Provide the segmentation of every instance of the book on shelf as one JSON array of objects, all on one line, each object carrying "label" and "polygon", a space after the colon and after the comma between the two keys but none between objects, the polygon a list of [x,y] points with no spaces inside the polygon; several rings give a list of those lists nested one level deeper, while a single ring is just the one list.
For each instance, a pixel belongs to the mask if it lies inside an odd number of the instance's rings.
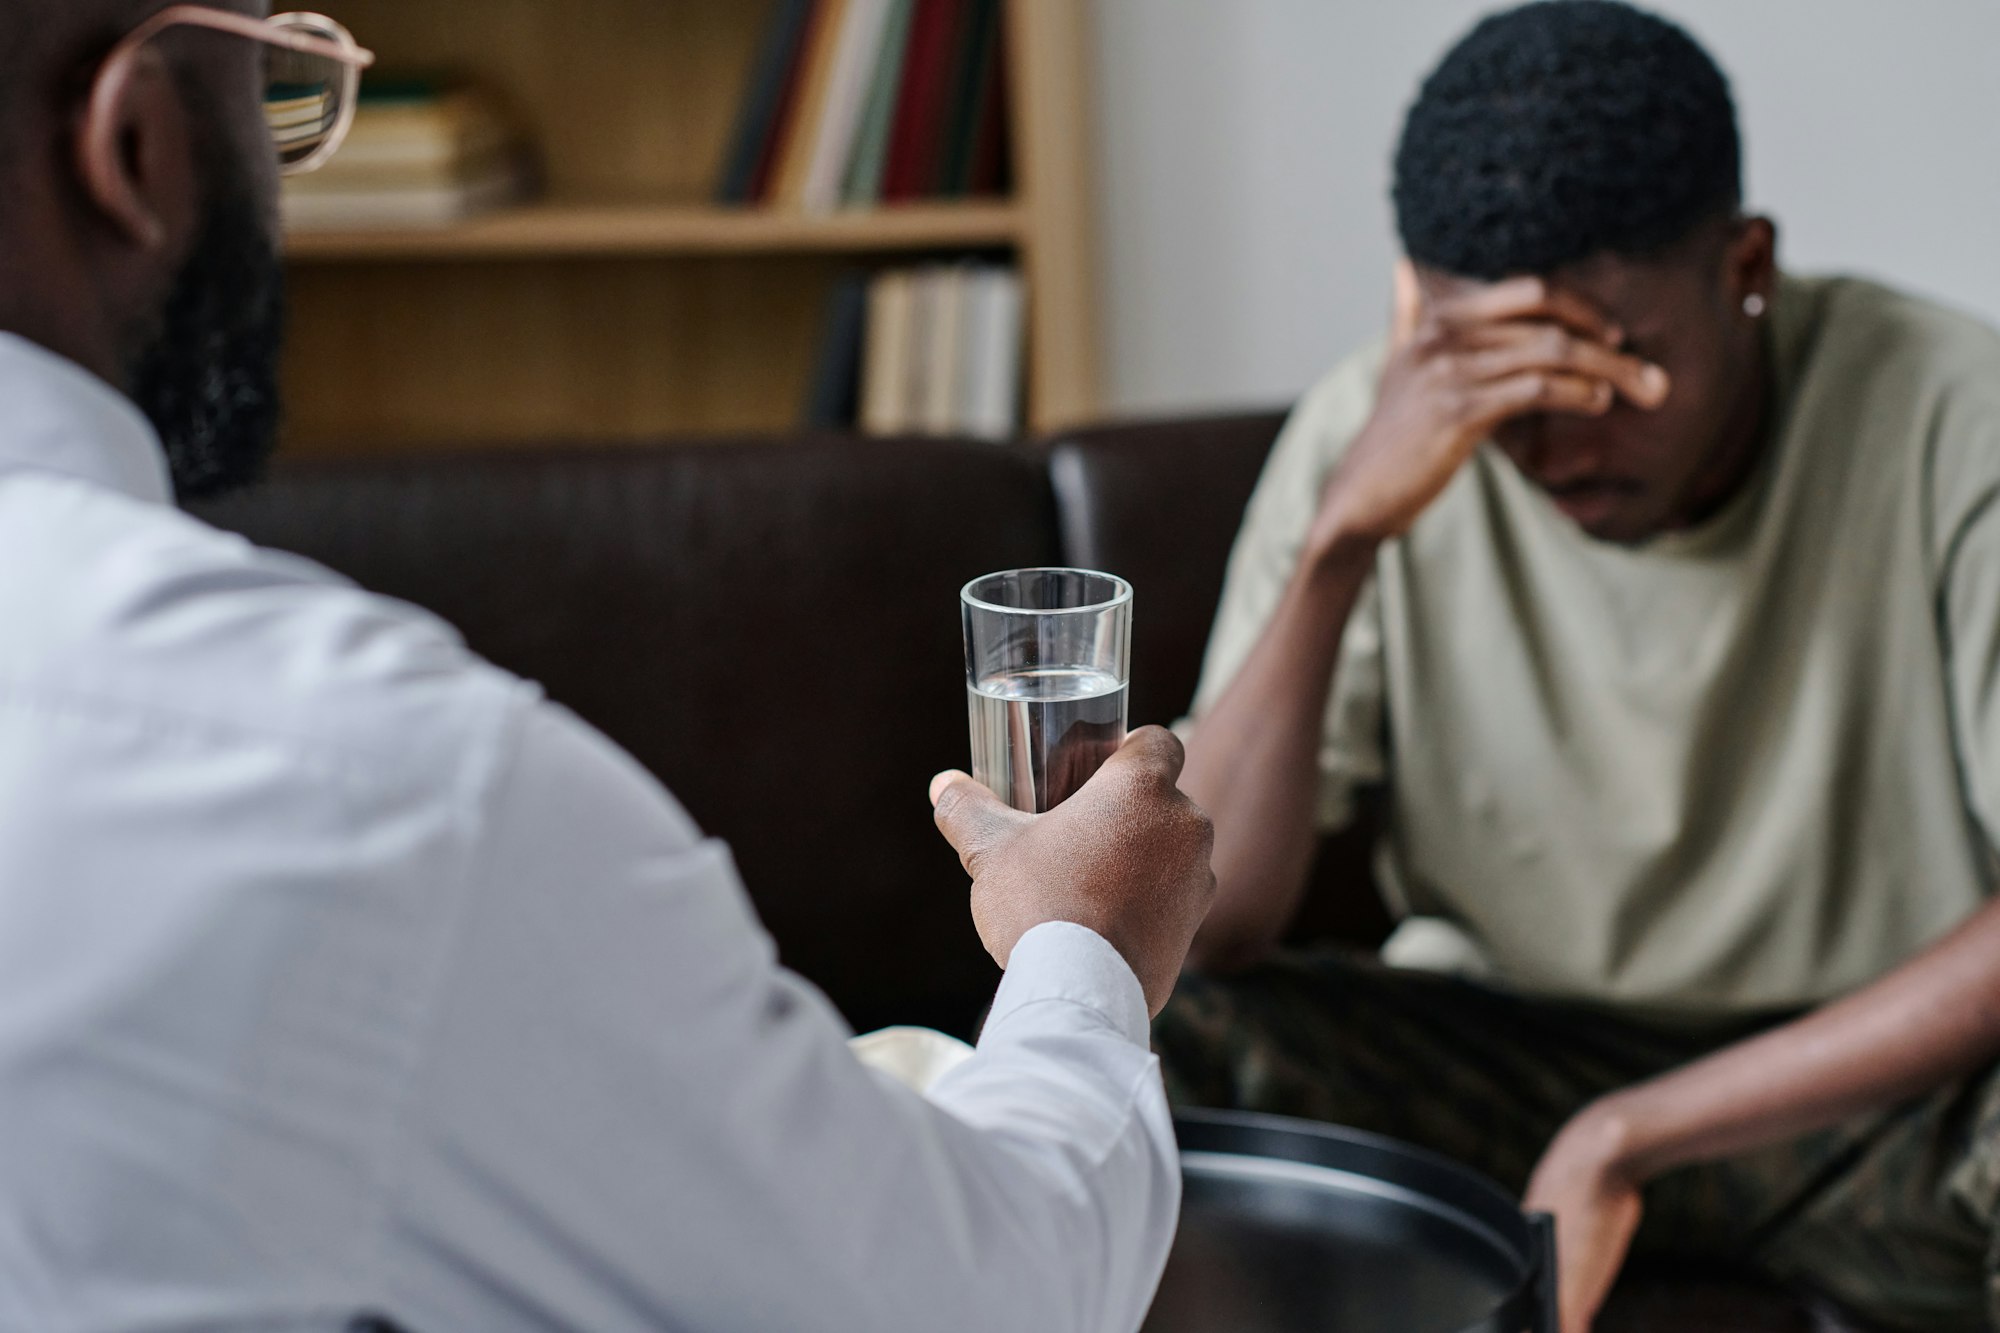
[{"label": "book on shelf", "polygon": [[1003,195],[1007,190],[1005,0],[778,0],[754,55],[714,193],[720,203],[769,204],[816,213],[931,198]]},{"label": "book on shelf", "polygon": [[807,211],[831,212],[841,201],[843,181],[856,145],[869,91],[869,81],[881,53],[882,32],[890,15],[891,0],[850,0],[843,14],[824,97],[824,110],[806,169],[800,202]]},{"label": "book on shelf", "polygon": [[784,93],[800,57],[811,16],[811,0],[778,0],[751,69],[747,92],[743,100],[724,161],[722,180],[717,191],[718,203],[739,204],[751,202],[758,194],[760,169],[769,157],[767,146],[782,115]]},{"label": "book on shelf", "polygon": [[904,359],[907,376],[897,388],[898,418],[905,433],[944,433],[928,424],[932,382],[940,377],[941,343],[945,328],[941,309],[945,285],[941,270],[931,266],[914,271],[912,303]]},{"label": "book on shelf", "polygon": [[806,424],[809,429],[839,430],[856,424],[864,368],[863,361],[869,290],[868,275],[858,270],[845,273],[837,280],[826,309],[820,344],[807,401]]},{"label": "book on shelf", "polygon": [[963,29],[949,79],[937,158],[930,166],[929,175],[939,193],[959,196],[968,192],[978,129],[977,122],[989,79],[994,75],[997,61],[993,56],[999,41],[1001,17],[1000,0],[968,0]]},{"label": "book on shelf", "polygon": [[964,187],[966,193],[977,197],[1004,194],[1009,188],[1009,166],[1012,156],[1007,100],[1010,72],[1008,65],[1008,49],[1004,40],[995,43],[993,57],[987,68],[983,93],[972,133],[972,152]]},{"label": "book on shelf", "polygon": [[473,88],[416,81],[365,84],[348,140],[333,158],[317,172],[285,180],[281,204],[286,225],[297,229],[445,225],[522,198],[528,183],[527,161],[520,139],[489,97]]},{"label": "book on shelf", "polygon": [[1014,437],[1020,427],[1026,306],[1025,289],[1018,273],[1010,269],[990,267],[972,271],[966,317],[967,327],[959,402],[959,427],[969,435],[1000,441]]},{"label": "book on shelf", "polygon": [[885,26],[843,184],[840,201],[847,206],[866,207],[880,200],[899,88],[901,84],[915,4],[913,0],[893,0]]},{"label": "book on shelf", "polygon": [[960,398],[964,368],[966,300],[969,285],[964,269],[939,267],[927,270],[922,279],[920,309],[925,313],[921,325],[927,341],[920,345],[918,361],[920,372],[915,389],[918,428],[925,434],[943,435],[954,433],[960,424]]},{"label": "book on shelf", "polygon": [[[1025,324],[1024,287],[1015,269],[992,264],[956,263],[884,270],[867,282],[864,300],[845,283],[835,289],[815,374],[811,425],[857,425],[869,435],[967,435],[998,442],[1012,439],[1019,430]],[[817,405],[831,399],[830,381],[858,369],[857,420],[818,413]]]},{"label": "book on shelf", "polygon": [[827,96],[847,11],[857,0],[815,0],[815,16],[798,76],[799,84],[782,129],[782,136],[763,201],[796,208],[801,202],[812,152],[827,114]]},{"label": "book on shelf", "polygon": [[923,197],[927,192],[929,168],[937,157],[953,47],[959,37],[966,0],[923,0],[911,38],[911,47],[892,129],[887,170],[883,184],[883,200],[897,202]]},{"label": "book on shelf", "polygon": [[797,46],[786,69],[784,81],[777,87],[777,99],[764,141],[759,147],[748,198],[738,202],[755,203],[767,200],[775,187],[792,122],[802,95],[801,86],[814,53],[816,33],[824,26],[827,11],[815,0],[806,0]]},{"label": "book on shelf", "polygon": [[908,270],[888,270],[878,275],[870,285],[867,299],[860,426],[867,434],[896,435],[913,430],[914,420],[908,409],[912,395],[910,358],[914,347],[913,326],[917,274]]}]

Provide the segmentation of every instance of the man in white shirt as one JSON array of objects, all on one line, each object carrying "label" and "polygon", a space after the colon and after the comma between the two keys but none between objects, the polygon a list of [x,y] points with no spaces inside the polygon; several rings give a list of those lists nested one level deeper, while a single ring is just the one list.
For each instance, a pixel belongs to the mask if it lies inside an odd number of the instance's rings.
[{"label": "man in white shirt", "polygon": [[[102,0],[10,0],[0,17],[0,798],[0,1330],[238,1329],[617,1330],[1133,1330],[1141,1320],[1173,1231],[1179,1184],[1171,1128],[1147,1034],[1212,892],[1207,819],[1175,791],[1180,751],[1158,730],[1140,732],[1075,799],[1041,819],[1014,814],[959,774],[933,784],[938,823],[966,863],[980,935],[1006,970],[976,1055],[921,1098],[857,1065],[824,998],[776,965],[728,858],[635,763],[528,685],[474,659],[444,624],[190,520],[170,500],[238,481],[269,443],[278,303],[273,139],[263,116],[267,77],[319,58],[330,94],[363,56],[337,30],[266,23],[260,3],[213,8]],[[286,144],[293,165],[324,145]]]}]

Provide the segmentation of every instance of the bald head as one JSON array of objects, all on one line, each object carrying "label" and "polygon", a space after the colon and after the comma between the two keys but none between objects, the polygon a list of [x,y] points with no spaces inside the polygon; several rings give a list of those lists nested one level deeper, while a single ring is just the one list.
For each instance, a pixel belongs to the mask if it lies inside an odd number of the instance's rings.
[{"label": "bald head", "polygon": [[17,56],[29,68],[53,63],[52,54],[68,50],[80,58],[94,36],[101,49],[108,49],[109,42],[162,6],[165,0],[10,0],[0,11],[0,50],[7,51],[11,63]]},{"label": "bald head", "polygon": [[114,42],[172,0],[6,0],[0,7],[0,69],[6,77],[0,84],[0,134],[11,139],[18,126],[51,124],[57,113],[81,94],[89,73],[89,63],[109,51]]},{"label": "bald head", "polygon": [[[57,160],[74,117],[88,97],[98,65],[120,39],[176,0],[0,0],[0,154],[0,179],[7,187],[0,202],[47,187],[49,174],[60,175],[67,164]],[[228,52],[215,41],[194,42],[175,32],[155,43],[160,55],[187,87],[202,88],[228,78],[232,70]],[[256,16],[268,14],[269,0],[210,0],[208,7]],[[233,72],[242,73],[256,53],[238,48]]]},{"label": "bald head", "polygon": [[[274,370],[279,328],[275,155],[263,117],[264,51],[253,40],[196,26],[173,26],[134,49],[118,43],[166,5],[166,0],[0,0],[0,259],[0,326],[71,359],[131,396],[157,426],[184,494],[209,491],[242,476],[267,448],[275,420]],[[261,17],[265,0],[219,0],[210,7]]]},{"label": "bald head", "polygon": [[50,129],[67,83],[73,92],[78,66],[92,48],[103,51],[123,28],[123,18],[140,7],[127,0],[9,0],[0,6],[0,172],[11,177],[26,142]]},{"label": "bald head", "polygon": [[[9,71],[58,79],[81,73],[77,66],[95,56],[103,56],[117,39],[177,0],[7,0],[0,8],[0,55]],[[210,7],[257,16],[269,14],[268,0],[204,0]],[[3,95],[10,99],[19,85],[9,82]],[[40,91],[51,91],[46,82]]]}]

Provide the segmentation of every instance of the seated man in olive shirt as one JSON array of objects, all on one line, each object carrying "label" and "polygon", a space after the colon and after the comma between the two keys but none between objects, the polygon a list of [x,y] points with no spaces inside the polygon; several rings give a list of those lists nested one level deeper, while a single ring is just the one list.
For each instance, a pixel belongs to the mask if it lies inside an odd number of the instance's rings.
[{"label": "seated man in olive shirt", "polygon": [[[1395,206],[1405,251],[1392,334],[1339,367],[1301,403],[1272,456],[1239,538],[1198,699],[1182,787],[1214,815],[1220,898],[1196,944],[1194,976],[1155,1028],[1176,1097],[1329,1118],[1431,1144],[1489,1170],[1559,1217],[1567,1333],[1585,1330],[1631,1249],[1743,1261],[1894,1328],[1988,1328],[2000,1169],[2000,914],[1990,901],[2000,814],[2000,423],[2000,336],[1965,317],[1858,280],[1800,280],[1777,271],[1773,224],[1742,212],[1737,127],[1725,78],[1681,29],[1607,0],[1559,0],[1488,18],[1443,60],[1409,114],[1396,160]],[[1275,950],[1301,898],[1317,834],[1344,826],[1363,787],[1386,791],[1382,885],[1402,920],[1385,962]]]}]

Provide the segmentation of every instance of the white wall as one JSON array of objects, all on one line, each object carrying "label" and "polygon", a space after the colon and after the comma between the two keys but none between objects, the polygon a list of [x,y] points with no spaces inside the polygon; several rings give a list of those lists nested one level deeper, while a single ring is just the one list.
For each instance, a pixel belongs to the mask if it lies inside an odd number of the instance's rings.
[{"label": "white wall", "polygon": [[[1345,350],[1381,325],[1393,255],[1387,165],[1402,115],[1422,75],[1477,15],[1506,5],[1465,0],[1094,0],[1108,402],[1113,411],[1147,412],[1289,401]],[[1745,134],[1749,204],[1778,218],[1783,261],[1796,269],[1842,269],[1880,276],[2000,320],[2000,0],[1657,0],[1653,7],[1687,25],[1731,75]]]}]

